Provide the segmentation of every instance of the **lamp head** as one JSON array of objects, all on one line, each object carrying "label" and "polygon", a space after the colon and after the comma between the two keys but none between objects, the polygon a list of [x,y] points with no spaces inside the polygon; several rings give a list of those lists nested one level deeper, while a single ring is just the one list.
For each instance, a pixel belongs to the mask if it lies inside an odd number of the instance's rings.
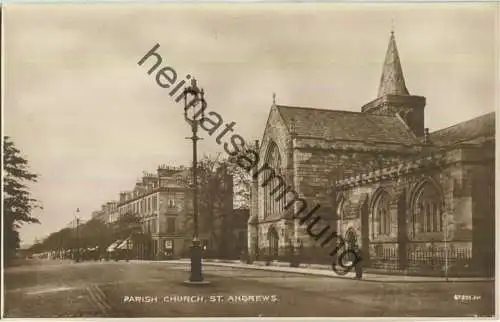
[{"label": "lamp head", "polygon": [[[198,88],[196,79],[193,78],[191,81],[191,86],[186,87],[184,90],[184,111],[185,119],[188,123],[192,125],[196,122],[200,122],[204,117],[204,111],[206,107],[206,103],[204,99],[204,90]],[[201,104],[201,110],[199,107]]]}]

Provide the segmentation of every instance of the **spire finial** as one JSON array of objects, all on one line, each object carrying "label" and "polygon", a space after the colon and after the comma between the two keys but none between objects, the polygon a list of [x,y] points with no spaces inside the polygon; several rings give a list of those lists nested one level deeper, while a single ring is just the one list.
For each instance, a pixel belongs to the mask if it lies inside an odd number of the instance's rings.
[{"label": "spire finial", "polygon": [[391,20],[391,33],[393,36],[395,29],[395,20],[394,15]]},{"label": "spire finial", "polygon": [[410,95],[406,87],[402,69],[398,51],[397,49],[396,42],[393,29],[391,33],[382,72],[382,75],[379,88],[378,97],[381,97],[388,94],[397,95]]},{"label": "spire finial", "polygon": [[273,92],[273,105],[277,104],[276,103],[276,94],[277,93]]}]

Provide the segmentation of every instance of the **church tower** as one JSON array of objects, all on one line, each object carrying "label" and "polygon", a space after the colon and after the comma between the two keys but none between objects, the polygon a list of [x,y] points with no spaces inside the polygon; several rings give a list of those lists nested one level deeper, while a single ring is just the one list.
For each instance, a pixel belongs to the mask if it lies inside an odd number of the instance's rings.
[{"label": "church tower", "polygon": [[406,85],[397,48],[394,31],[391,31],[389,43],[382,72],[377,98],[362,107],[362,112],[383,115],[397,115],[412,131],[418,137],[424,136],[424,110],[426,102],[425,97],[420,96],[410,95]]}]

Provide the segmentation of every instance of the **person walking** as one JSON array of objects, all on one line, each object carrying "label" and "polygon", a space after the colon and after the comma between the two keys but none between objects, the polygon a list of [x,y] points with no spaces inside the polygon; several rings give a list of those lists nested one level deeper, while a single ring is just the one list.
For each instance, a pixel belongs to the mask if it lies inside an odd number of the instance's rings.
[{"label": "person walking", "polygon": [[353,263],[355,266],[355,279],[362,279],[363,272],[362,263],[361,250],[357,244],[356,244],[354,249],[354,253],[356,254],[354,261],[353,259]]}]

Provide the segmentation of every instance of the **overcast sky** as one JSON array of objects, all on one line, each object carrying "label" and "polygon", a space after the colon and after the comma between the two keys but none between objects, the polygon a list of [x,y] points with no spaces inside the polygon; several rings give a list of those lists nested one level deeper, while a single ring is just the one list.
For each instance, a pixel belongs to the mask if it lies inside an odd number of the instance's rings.
[{"label": "overcast sky", "polygon": [[[4,11],[6,56],[4,134],[11,136],[30,162],[32,170],[40,174],[40,180],[33,188],[34,196],[42,201],[45,209],[36,213],[43,224],[25,226],[22,230],[22,242],[29,243],[63,227],[73,218],[76,207],[80,208],[82,217],[86,218],[104,202],[118,198],[119,191],[131,189],[143,170],[155,171],[158,164],[188,164],[191,160],[191,144],[184,138],[191,133],[183,119],[182,108],[136,62],[158,42],[165,65],[173,67],[182,79],[188,73],[195,76],[205,91],[209,108],[220,113],[226,122],[236,121],[235,130],[248,140],[261,139],[274,91],[280,104],[355,111],[376,96],[393,18],[397,43],[409,93],[427,97],[426,124],[432,131],[493,111],[495,106],[495,4],[447,4],[391,5],[358,4],[348,5],[241,5],[157,5],[116,4],[100,5],[7,5]],[[201,152],[212,153],[224,151],[207,135],[200,145]]]}]

